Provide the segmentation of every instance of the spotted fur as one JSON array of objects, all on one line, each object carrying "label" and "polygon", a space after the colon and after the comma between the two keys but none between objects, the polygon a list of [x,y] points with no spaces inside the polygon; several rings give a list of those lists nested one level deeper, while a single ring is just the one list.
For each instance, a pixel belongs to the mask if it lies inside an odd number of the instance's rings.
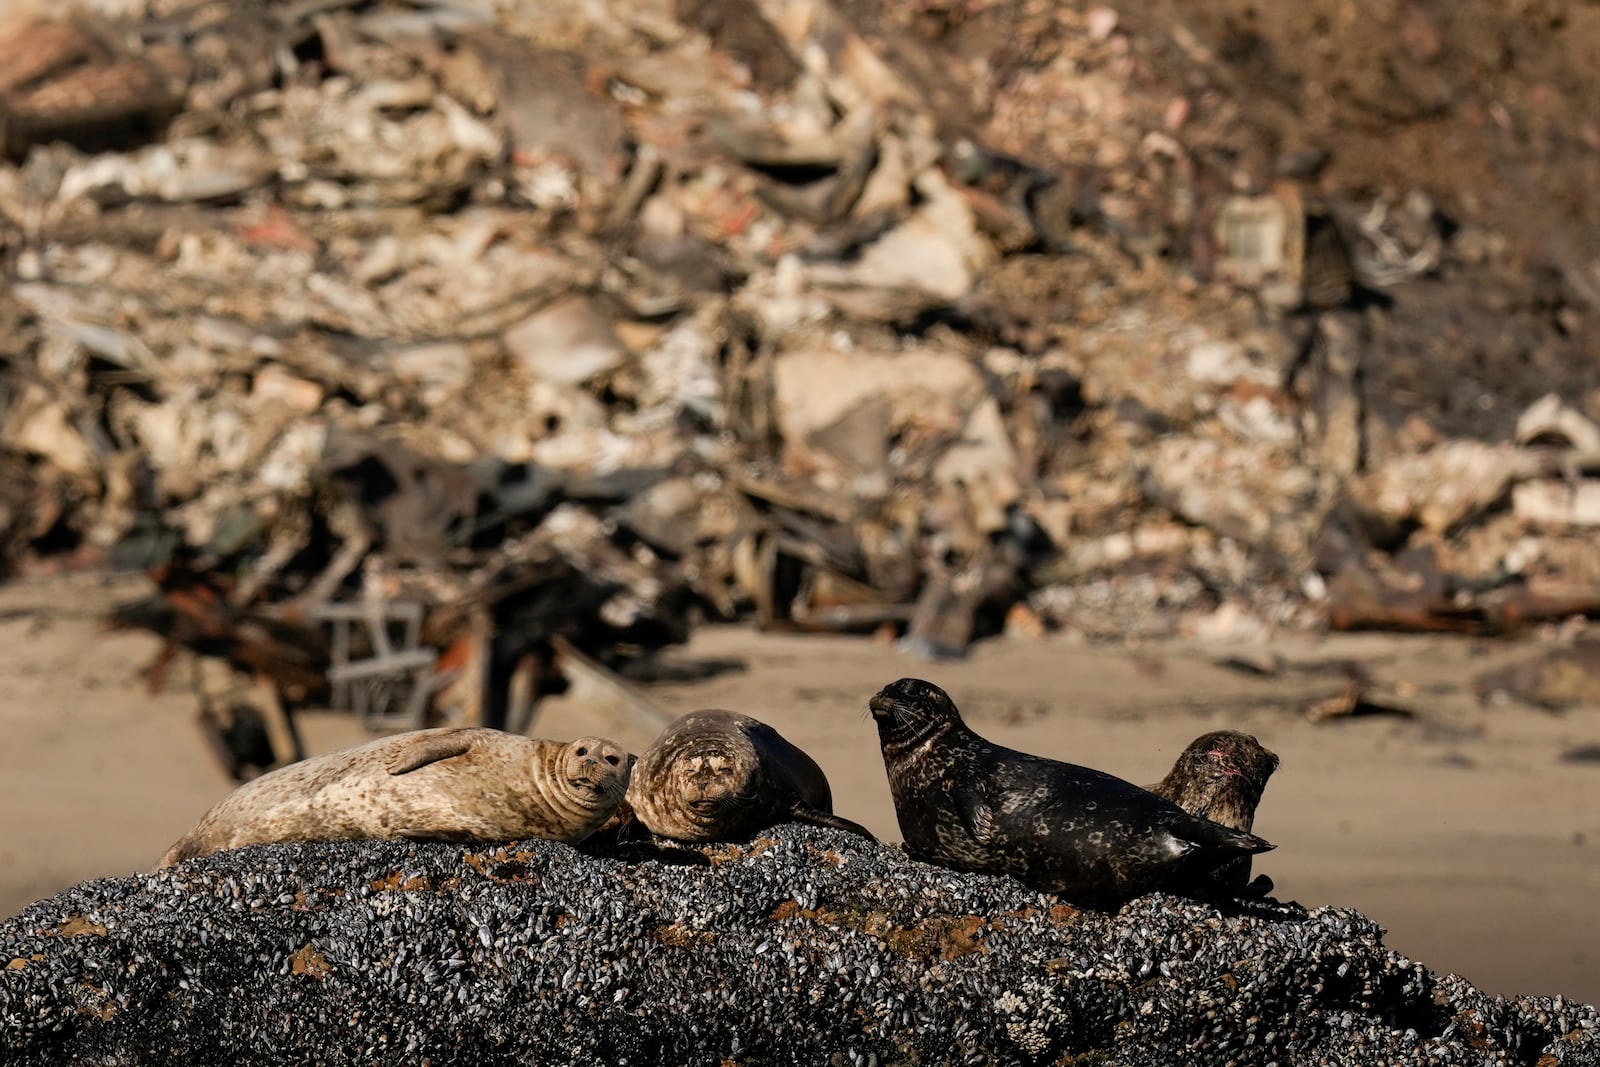
[{"label": "spotted fur", "polygon": [[443,728],[399,734],[292,764],[244,784],[209,811],[198,824],[166,853],[160,866],[250,844],[394,838],[493,841],[536,837],[576,844],[611,817],[623,798],[628,782],[628,754],[617,743],[597,736],[567,742],[533,739],[485,728]]},{"label": "spotted fur", "polygon": [[[1215,731],[1200,736],[1184,750],[1167,776],[1150,790],[1191,813],[1230,828],[1247,832],[1252,831],[1254,816],[1269,778],[1279,766],[1279,757],[1262,746],[1255,737],[1238,731]],[[1250,881],[1251,860],[1248,855],[1217,866],[1212,876],[1220,886],[1240,888]]]},{"label": "spotted fur", "polygon": [[783,821],[797,821],[843,829],[871,839],[872,834],[859,824],[832,814],[831,789],[820,766],[766,723],[737,712],[710,708],[685,715],[668,726],[636,763],[626,800],[639,822],[654,834],[679,841],[700,842],[738,840]]},{"label": "spotted fur", "polygon": [[1267,841],[1190,814],[1164,798],[1103,772],[1016,751],[991,743],[968,728],[947,693],[929,682],[906,678],[885,687],[870,700],[906,851],[915,858],[960,870],[1006,874],[1079,905],[1110,908],[1155,889],[1203,890],[1209,871],[1233,859],[1273,848]]}]

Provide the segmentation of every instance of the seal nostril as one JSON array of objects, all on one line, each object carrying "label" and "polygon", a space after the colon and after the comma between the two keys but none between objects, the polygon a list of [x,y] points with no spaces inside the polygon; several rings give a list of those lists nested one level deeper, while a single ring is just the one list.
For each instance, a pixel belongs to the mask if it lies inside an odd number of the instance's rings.
[{"label": "seal nostril", "polygon": [[605,756],[605,761],[612,766],[617,766],[621,763],[619,757],[613,754]]},{"label": "seal nostril", "polygon": [[580,747],[576,750],[576,754],[581,757],[585,756],[589,753],[587,747]]}]

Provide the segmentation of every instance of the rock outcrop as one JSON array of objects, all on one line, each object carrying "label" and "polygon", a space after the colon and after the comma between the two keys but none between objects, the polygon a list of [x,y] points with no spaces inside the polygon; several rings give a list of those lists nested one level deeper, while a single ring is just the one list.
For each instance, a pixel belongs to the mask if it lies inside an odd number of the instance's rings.
[{"label": "rock outcrop", "polygon": [[595,856],[546,841],[484,846],[390,843],[255,847],[132,877],[90,881],[32,906],[0,926],[0,1043],[10,1064],[406,1063],[411,1064],[1180,1064],[1594,1064],[1600,1057],[1600,1012],[1552,997],[1495,998],[1385,949],[1378,926],[1355,911],[1264,901],[1222,907],[1153,894],[1112,915],[1078,911],[1005,878],[961,874],[906,860],[898,851],[838,832],[786,825],[750,843],[639,861]]}]

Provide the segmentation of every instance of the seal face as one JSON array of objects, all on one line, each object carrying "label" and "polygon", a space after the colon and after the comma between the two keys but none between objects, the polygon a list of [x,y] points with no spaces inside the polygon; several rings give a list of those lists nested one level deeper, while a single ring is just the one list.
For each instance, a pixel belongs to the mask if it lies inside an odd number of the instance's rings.
[{"label": "seal face", "polygon": [[1173,803],[1110,774],[997,746],[968,729],[947,693],[929,682],[907,678],[885,687],[868,702],[878,728],[883,756],[908,855],[959,870],[1006,874],[1082,906],[1113,907],[1155,889],[1198,890],[1209,871],[1230,860],[1273,848],[1267,841],[1187,813]]},{"label": "seal face", "polygon": [[636,761],[626,799],[638,821],[653,834],[683,842],[736,841],[785,820],[839,828],[871,839],[872,834],[858,824],[832,814],[831,790],[824,774],[815,761],[766,724],[750,716],[729,710],[709,709],[690,713],[672,722]]},{"label": "seal face", "polygon": [[221,850],[262,843],[393,838],[494,841],[533,837],[576,843],[589,836],[616,811],[626,792],[630,762],[625,749],[607,738],[587,737],[568,742],[532,739],[487,728],[441,728],[396,735],[288,765],[242,785],[208,812],[163,858],[161,867]]},{"label": "seal face", "polygon": [[[1180,756],[1169,774],[1149,790],[1191,813],[1230,828],[1247,832],[1252,831],[1254,815],[1269,778],[1279,766],[1279,757],[1262,746],[1255,737],[1241,732],[1224,730],[1207,733],[1195,739]],[[1221,886],[1239,888],[1250,881],[1251,861],[1247,855],[1219,866],[1213,873],[1214,880]]]}]

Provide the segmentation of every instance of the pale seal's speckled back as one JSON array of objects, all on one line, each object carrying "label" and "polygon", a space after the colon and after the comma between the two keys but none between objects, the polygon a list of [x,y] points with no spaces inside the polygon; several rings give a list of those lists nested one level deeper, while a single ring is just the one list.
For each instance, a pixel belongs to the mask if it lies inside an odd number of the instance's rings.
[{"label": "pale seal's speckled back", "polygon": [[1104,772],[1016,751],[990,742],[968,729],[947,693],[929,682],[907,678],[888,685],[870,700],[900,827],[910,857],[961,870],[1010,875],[1035,888],[1056,893],[1075,905],[1112,908],[1153,890],[1204,891],[1212,869],[1236,858],[1273,848],[1264,840],[1187,813],[1169,801]]},{"label": "pale seal's speckled back", "polygon": [[768,725],[748,715],[720,708],[692,712],[671,723],[635,763],[626,800],[641,824],[656,835],[680,841],[701,842],[738,840],[780,822],[791,820],[842,829],[871,839],[871,833],[856,823],[832,814],[831,791],[823,771],[811,758]]},{"label": "pale seal's speckled back", "polygon": [[210,810],[193,829],[166,852],[161,867],[222,850],[260,843],[394,838],[495,841],[534,837],[572,843],[583,841],[613,814],[626,792],[630,758],[620,744],[593,736],[569,742],[533,739],[486,728],[440,728],[400,734],[295,763],[244,784]]}]

